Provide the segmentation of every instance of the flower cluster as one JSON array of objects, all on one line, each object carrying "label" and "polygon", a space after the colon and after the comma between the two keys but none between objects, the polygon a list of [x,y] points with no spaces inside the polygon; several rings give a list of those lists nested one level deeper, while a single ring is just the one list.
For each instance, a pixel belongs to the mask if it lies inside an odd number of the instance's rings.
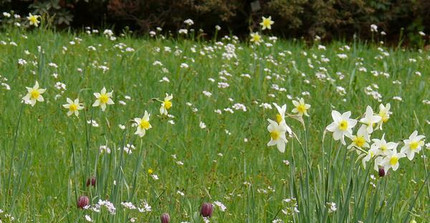
[{"label": "flower cluster", "polygon": [[[336,141],[340,140],[343,145],[346,145],[345,137],[350,139],[351,143],[346,147],[349,149],[355,149],[362,160],[363,167],[366,167],[366,163],[372,159],[374,162],[374,170],[379,171],[382,176],[388,173],[389,169],[397,170],[399,166],[399,160],[404,157],[406,157],[410,160],[414,159],[415,154],[420,152],[425,143],[425,135],[418,135],[418,131],[414,131],[409,137],[408,139],[403,140],[403,145],[398,153],[399,142],[390,142],[385,139],[385,134],[383,134],[381,138],[371,138],[372,134],[377,130],[382,130],[382,125],[388,121],[392,113],[390,110],[390,104],[382,105],[379,106],[379,113],[374,113],[373,109],[369,106],[367,106],[366,111],[361,119],[358,120],[351,118],[351,112],[349,111],[342,114],[334,109],[332,113],[333,122],[325,128],[326,130],[333,133],[333,137]],[[358,124],[362,124],[361,125],[354,135],[353,129]]]}]

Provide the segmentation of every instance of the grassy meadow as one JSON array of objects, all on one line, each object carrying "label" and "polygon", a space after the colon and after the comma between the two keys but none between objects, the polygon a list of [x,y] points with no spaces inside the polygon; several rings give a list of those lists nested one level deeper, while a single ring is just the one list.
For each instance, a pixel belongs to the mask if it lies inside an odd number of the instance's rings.
[{"label": "grassy meadow", "polygon": [[[404,141],[416,130],[419,135],[430,136],[430,55],[428,51],[387,47],[377,42],[341,42],[308,44],[300,40],[281,41],[266,34],[260,44],[239,41],[234,36],[221,38],[216,41],[199,41],[190,33],[177,39],[166,38],[157,32],[154,37],[134,38],[127,34],[116,36],[108,32],[88,30],[79,34],[49,31],[43,28],[28,31],[18,28],[10,28],[0,32],[0,207],[1,222],[160,222],[161,213],[169,213],[171,222],[366,222],[426,222],[430,217],[430,195],[428,151],[429,144],[422,145],[411,161],[406,157],[398,159],[399,167],[395,172],[392,167],[383,177],[374,167],[375,157],[371,158],[364,169],[362,159],[369,149],[346,148],[353,141],[345,136],[346,145],[333,138],[333,133],[325,129],[333,122],[332,111],[351,112],[351,118],[360,121],[369,105],[378,114],[380,104],[390,104],[392,114],[380,130],[375,127],[370,139],[379,139],[384,136],[387,141],[398,143],[397,152],[405,145]],[[292,129],[283,153],[267,143],[275,136],[268,131],[268,119],[277,120],[278,112],[273,103],[286,106],[285,124]],[[37,81],[43,92],[39,92],[44,99],[31,106],[22,100]],[[107,104],[105,111],[93,104],[104,87],[115,104]],[[293,114],[293,101],[300,98],[311,107],[306,111],[310,116]],[[78,99],[83,109],[68,116],[67,99]],[[213,216],[204,219],[199,212],[203,202],[213,203]],[[77,208],[79,196],[88,196],[88,207]],[[139,123],[146,110],[149,115],[149,123]],[[169,101],[171,106],[166,106],[166,94],[174,96]],[[163,104],[169,115],[159,113]],[[352,130],[355,136],[359,122]]]}]

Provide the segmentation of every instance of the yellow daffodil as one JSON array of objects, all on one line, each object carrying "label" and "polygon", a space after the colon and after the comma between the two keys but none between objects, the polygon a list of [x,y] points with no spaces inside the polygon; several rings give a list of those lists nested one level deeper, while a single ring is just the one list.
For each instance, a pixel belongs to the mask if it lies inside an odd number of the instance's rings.
[{"label": "yellow daffodil", "polygon": [[258,32],[254,33],[251,33],[250,35],[251,37],[250,41],[258,45],[259,45],[262,40],[260,34],[259,36]]}]

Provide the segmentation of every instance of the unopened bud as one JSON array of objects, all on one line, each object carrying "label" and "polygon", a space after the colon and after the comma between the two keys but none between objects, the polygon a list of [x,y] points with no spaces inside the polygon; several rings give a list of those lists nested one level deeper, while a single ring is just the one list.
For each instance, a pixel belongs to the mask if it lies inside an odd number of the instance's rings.
[{"label": "unopened bud", "polygon": [[204,217],[211,217],[213,212],[213,205],[210,203],[203,203],[201,207],[201,211],[200,214]]},{"label": "unopened bud", "polygon": [[385,172],[384,168],[379,168],[379,175],[380,177],[384,177],[386,173]]},{"label": "unopened bud", "polygon": [[169,223],[170,221],[170,217],[168,213],[164,213],[160,216],[161,222],[162,223]]},{"label": "unopened bud", "polygon": [[78,199],[77,203],[77,207],[82,209],[86,206],[89,205],[89,198],[86,196],[80,196]]},{"label": "unopened bud", "polygon": [[96,178],[94,177],[90,177],[92,178],[88,178],[86,184],[87,187],[90,186],[90,185],[95,187],[96,183]]}]

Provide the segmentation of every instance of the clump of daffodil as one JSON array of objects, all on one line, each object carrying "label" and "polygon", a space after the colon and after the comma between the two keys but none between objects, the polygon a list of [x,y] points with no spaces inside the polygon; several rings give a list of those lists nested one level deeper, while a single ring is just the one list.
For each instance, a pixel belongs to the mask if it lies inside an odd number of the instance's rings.
[{"label": "clump of daffodil", "polygon": [[333,122],[328,126],[326,128],[327,131],[333,132],[333,138],[336,140],[341,140],[342,144],[346,146],[346,143],[344,139],[344,136],[348,136],[346,137],[350,138],[352,137],[352,128],[357,124],[357,120],[353,119],[350,119],[351,113],[350,111],[341,114],[337,111],[333,110],[332,113]]},{"label": "clump of daffodil", "polygon": [[67,115],[70,116],[73,114],[74,114],[77,118],[79,114],[79,110],[82,110],[84,108],[82,103],[79,102],[79,98],[77,98],[73,101],[69,98],[67,98],[67,104],[64,104],[63,107],[67,109],[68,109]]},{"label": "clump of daffodil", "polygon": [[107,93],[105,88],[104,86],[100,93],[94,93],[94,95],[96,98],[96,100],[92,106],[95,107],[101,106],[102,111],[105,111],[106,107],[106,105],[110,105],[115,103],[114,102],[111,98],[113,93],[113,91]]},{"label": "clump of daffodil", "polygon": [[166,92],[166,98],[165,96],[164,100],[161,105],[160,110],[160,114],[163,115],[168,115],[168,110],[172,107],[172,103],[171,100],[173,99],[173,95],[168,95]]},{"label": "clump of daffodil", "polygon": [[298,100],[293,100],[292,102],[295,107],[292,111],[292,112],[301,116],[306,115],[304,116],[309,116],[307,112],[307,110],[312,106],[310,105],[305,103],[303,98],[301,98],[297,101]]},{"label": "clump of daffodil", "polygon": [[37,101],[42,102],[44,101],[44,99],[42,95],[46,90],[47,89],[43,89],[39,88],[39,85],[37,81],[36,81],[35,85],[31,88],[30,87],[26,87],[27,91],[28,91],[27,95],[26,95],[22,98],[25,104],[29,104],[32,106],[34,106],[35,105]]},{"label": "clump of daffodil", "polygon": [[419,132],[415,131],[409,136],[409,139],[404,140],[404,144],[405,144],[402,148],[400,152],[405,154],[409,160],[412,160],[414,157],[415,153],[419,153],[421,149],[424,145],[425,144],[424,140],[425,136],[423,135],[418,135],[418,133]]},{"label": "clump of daffodil", "polygon": [[149,121],[150,117],[150,114],[146,111],[145,110],[144,115],[142,118],[135,118],[134,121],[137,127],[135,134],[141,136],[139,137],[143,137],[146,133],[146,130],[151,129],[149,128],[153,128],[152,127]]},{"label": "clump of daffodil", "polygon": [[271,29],[271,25],[275,24],[274,23],[274,20],[273,22],[270,15],[268,18],[265,18],[263,15],[262,20],[263,21],[259,24],[262,26],[262,30],[269,29],[269,30]]},{"label": "clump of daffodil", "polygon": [[251,38],[250,41],[257,45],[261,44],[259,43],[262,42],[261,36],[258,34],[258,32],[254,33],[252,33],[250,34]]},{"label": "clump of daffodil", "polygon": [[29,21],[30,25],[32,25],[36,27],[38,27],[38,26],[40,22],[38,19],[41,17],[38,15],[32,15],[30,12],[28,17],[27,15],[27,20]]}]

